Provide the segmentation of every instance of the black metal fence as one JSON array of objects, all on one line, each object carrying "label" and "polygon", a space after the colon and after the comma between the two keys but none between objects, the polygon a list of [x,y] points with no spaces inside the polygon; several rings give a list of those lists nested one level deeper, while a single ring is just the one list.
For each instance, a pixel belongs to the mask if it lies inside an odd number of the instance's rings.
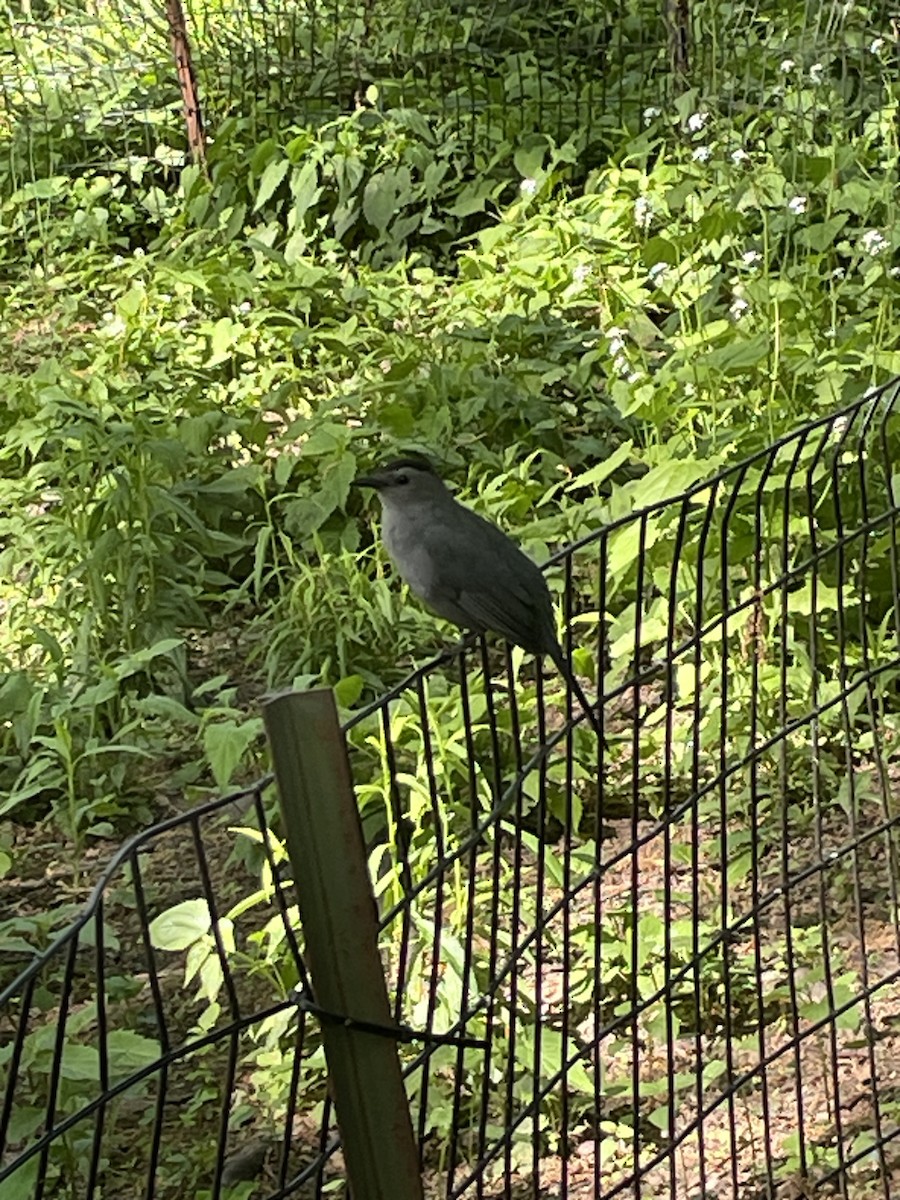
[{"label": "black metal fence", "polygon": [[[361,0],[265,0],[193,0],[182,6],[207,127],[215,134],[229,115],[245,120],[259,139],[300,122],[329,120],[364,103],[407,108],[438,124],[441,137],[464,137],[486,155],[481,168],[535,133],[563,140],[577,130],[585,147],[607,152],[646,124],[645,113],[667,110],[685,96],[747,125],[782,105],[786,62],[809,77],[802,99],[806,116],[840,120],[844,133],[890,103],[897,64],[895,8],[882,0],[853,5],[839,0],[781,2],[698,0],[590,0],[579,4],[505,0],[482,6],[458,0],[391,0],[377,4]],[[179,164],[187,148],[171,34],[174,0],[121,0],[88,5],[64,0],[33,0],[10,7],[0,28],[0,137],[14,185],[74,169],[101,166],[134,175],[146,159],[159,173]],[[837,91],[817,107],[815,84],[833,82]]]},{"label": "black metal fence", "polygon": [[[900,1094],[895,1071],[900,1039],[898,506],[900,381],[893,382],[673,499],[646,492],[646,506],[558,554],[570,654],[603,713],[604,747],[554,678],[543,678],[523,656],[471,642],[423,669],[345,724],[381,913],[382,954],[396,1019],[423,1036],[401,1047],[427,1195],[529,1197],[895,1197],[900,1189]],[[267,780],[256,787],[159,824],[125,846],[104,874],[81,920],[44,951],[1,994],[0,1197],[328,1196],[343,1177],[317,1022],[311,1012],[295,893]]]}]

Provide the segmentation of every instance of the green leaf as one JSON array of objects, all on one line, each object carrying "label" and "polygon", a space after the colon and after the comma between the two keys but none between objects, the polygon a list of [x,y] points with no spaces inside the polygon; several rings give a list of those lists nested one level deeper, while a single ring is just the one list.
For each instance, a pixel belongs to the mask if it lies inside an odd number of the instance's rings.
[{"label": "green leaf", "polygon": [[270,199],[282,182],[291,166],[290,162],[286,157],[269,162],[262,175],[252,211],[256,212]]},{"label": "green leaf", "polygon": [[341,679],[334,687],[335,696],[339,706],[346,709],[352,708],[362,693],[365,683],[362,676],[354,674]]},{"label": "green leaf", "polygon": [[249,747],[261,733],[262,725],[259,717],[241,721],[230,719],[209,724],[203,732],[203,747],[218,787],[224,789],[229,785],[235,770]]},{"label": "green leaf", "polygon": [[67,194],[71,188],[71,180],[66,176],[53,176],[36,180],[27,184],[18,192],[14,198],[33,199],[50,199]]},{"label": "green leaf", "polygon": [[743,195],[738,199],[736,207],[739,213],[752,209],[770,207],[782,207],[786,202],[786,180],[779,171],[772,169],[762,169],[754,174],[752,181]]},{"label": "green leaf", "polygon": [[752,863],[752,852],[748,849],[738,854],[732,858],[728,865],[727,873],[729,886],[734,887],[750,878]]},{"label": "green leaf", "polygon": [[656,915],[652,913],[646,913],[640,917],[638,925],[638,944],[637,967],[639,974],[651,956],[662,953],[664,946],[663,932],[664,928],[662,920]]},{"label": "green leaf", "polygon": [[302,453],[304,458],[325,454],[342,453],[349,437],[349,432],[345,424],[320,424],[302,445]]},{"label": "green leaf", "polygon": [[514,153],[514,165],[519,174],[525,178],[534,178],[542,170],[547,151],[547,145],[542,141],[539,145],[526,148],[522,147]]},{"label": "green leaf", "polygon": [[431,161],[425,169],[424,174],[424,189],[425,195],[428,199],[432,199],[439,194],[440,185],[447,173],[449,167],[445,162]]},{"label": "green leaf", "polygon": [[151,646],[139,649],[118,664],[115,669],[115,677],[120,681],[140,671],[150,662],[159,657],[169,655],[184,644],[184,638],[171,637],[159,640]]},{"label": "green leaf", "polygon": [[658,1108],[649,1113],[647,1117],[648,1122],[663,1133],[663,1135],[667,1137],[669,1133],[669,1107],[666,1105]]},{"label": "green leaf", "polygon": [[487,201],[496,186],[491,181],[480,180],[469,184],[462,189],[456,202],[446,210],[451,216],[465,217],[484,210]]},{"label": "green leaf", "polygon": [[[13,1145],[28,1141],[41,1128],[44,1112],[40,1106],[30,1106],[20,1102],[13,1107],[7,1132],[9,1141]],[[2,1194],[2,1185],[0,1185],[0,1194]]]},{"label": "green leaf", "polygon": [[409,200],[410,174],[408,168],[403,167],[395,169],[390,169],[372,176],[367,182],[363,196],[363,213],[367,222],[375,227],[380,234],[384,234],[397,212]]},{"label": "green leaf", "polygon": [[223,237],[226,242],[233,241],[242,231],[247,209],[245,203],[239,203],[222,214]]},{"label": "green leaf", "polygon": [[720,461],[717,456],[711,455],[703,461],[674,459],[662,462],[649,471],[633,485],[634,494],[641,507],[649,506],[676,496],[714,473]]},{"label": "green leaf", "polygon": [[711,1060],[704,1065],[703,1072],[703,1081],[704,1087],[707,1087],[727,1072],[727,1064],[722,1060]]},{"label": "green leaf", "polygon": [[405,439],[411,437],[416,427],[416,420],[414,415],[406,405],[401,402],[390,402],[379,408],[379,417],[382,428],[398,439]]},{"label": "green leaf", "polygon": [[830,246],[839,232],[843,229],[849,219],[846,215],[838,215],[820,223],[814,223],[798,231],[795,239],[799,245],[806,246],[812,250],[821,252]]},{"label": "green leaf", "polygon": [[[609,537],[607,560],[607,569],[610,575],[615,578],[623,574],[636,560],[641,550],[641,530],[639,521],[633,521],[615,532]],[[644,550],[649,549],[655,542],[659,534],[658,523],[652,519],[647,522],[646,532],[643,542]]]},{"label": "green leaf", "polygon": [[147,297],[145,289],[141,286],[134,286],[119,299],[116,304],[117,311],[123,318],[132,319],[136,317],[146,302]]},{"label": "green leaf", "polygon": [[301,166],[295,168],[293,172],[290,186],[293,200],[293,205],[290,220],[292,226],[300,225],[306,213],[310,207],[319,197],[321,190],[318,186],[318,164],[310,159]]},{"label": "green leaf", "polygon": [[136,711],[147,717],[156,717],[161,719],[192,726],[198,724],[199,716],[173,697],[161,694],[152,694],[146,697],[136,699],[133,703]]},{"label": "green leaf", "polygon": [[113,1078],[122,1077],[155,1063],[160,1058],[161,1048],[157,1042],[130,1030],[119,1029],[110,1031],[107,1037],[107,1046],[110,1073]]},{"label": "green leaf", "polygon": [[186,949],[210,932],[212,924],[208,905],[206,899],[194,899],[184,901],[162,913],[151,922],[150,929],[151,944],[157,949],[172,951],[181,951]]},{"label": "green leaf", "polygon": [[642,259],[645,265],[649,268],[659,263],[663,263],[672,266],[679,262],[679,253],[675,244],[662,236],[654,236],[649,239],[643,248]]},{"label": "green leaf", "polygon": [[715,370],[721,371],[724,375],[741,374],[768,358],[769,349],[769,336],[765,332],[710,351],[703,360],[704,365]]},{"label": "green leaf", "polygon": [[326,472],[322,486],[308,495],[300,497],[286,505],[286,521],[289,531],[296,536],[307,536],[317,531],[335,510],[345,505],[352,481],[356,473],[356,457],[349,452],[345,452]]},{"label": "green leaf", "polygon": [[[570,1089],[583,1095],[594,1096],[593,1081],[583,1062],[577,1056],[577,1048],[571,1040],[564,1042],[561,1032],[543,1023],[538,1027],[524,1027],[516,1038],[515,1058],[529,1078],[546,1078],[556,1073],[563,1065],[563,1054],[567,1063],[567,1084]],[[538,1053],[538,1035],[540,1044]]]},{"label": "green leaf", "polygon": [[99,1077],[99,1054],[96,1046],[89,1046],[67,1041],[64,1047],[61,1066],[61,1074],[64,1079],[77,1082],[92,1081],[97,1081]]},{"label": "green leaf", "polygon": [[626,461],[633,448],[633,442],[629,440],[620,445],[611,455],[602,462],[579,476],[566,486],[565,490],[569,492],[589,487],[596,488],[601,484]]},{"label": "green leaf", "polygon": [[832,194],[832,203],[834,208],[839,211],[846,211],[861,216],[865,216],[874,203],[878,193],[873,188],[870,182],[864,182],[858,179],[851,179],[840,188]]},{"label": "green leaf", "polygon": [[822,580],[817,579],[814,598],[812,580],[805,582],[801,588],[788,594],[787,600],[789,612],[796,615],[809,616],[814,612],[839,611],[841,606],[841,600],[845,606],[854,598],[844,590],[843,597],[836,587],[832,587]]},{"label": "green leaf", "polygon": [[40,1161],[40,1155],[37,1154],[16,1169],[0,1183],[0,1200],[20,1200],[32,1196],[37,1178]]},{"label": "green leaf", "polygon": [[284,257],[285,263],[289,266],[294,266],[307,250],[308,240],[304,227],[298,226],[285,243],[284,250]]},{"label": "green leaf", "polygon": [[271,162],[279,152],[277,143],[271,137],[261,142],[254,152],[250,162],[250,169],[254,175],[260,175],[264,170],[267,164]]},{"label": "green leaf", "polygon": [[206,365],[213,366],[228,360],[231,356],[232,348],[241,330],[229,317],[221,317],[214,325],[210,335],[210,341],[211,353]]}]

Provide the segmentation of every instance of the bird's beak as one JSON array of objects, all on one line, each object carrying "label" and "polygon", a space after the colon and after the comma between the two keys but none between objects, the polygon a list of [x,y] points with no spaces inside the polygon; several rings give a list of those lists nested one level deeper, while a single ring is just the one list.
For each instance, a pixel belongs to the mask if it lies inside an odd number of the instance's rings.
[{"label": "bird's beak", "polygon": [[385,480],[377,474],[371,475],[362,475],[358,476],[352,480],[352,486],[367,488],[379,489],[384,486]]}]

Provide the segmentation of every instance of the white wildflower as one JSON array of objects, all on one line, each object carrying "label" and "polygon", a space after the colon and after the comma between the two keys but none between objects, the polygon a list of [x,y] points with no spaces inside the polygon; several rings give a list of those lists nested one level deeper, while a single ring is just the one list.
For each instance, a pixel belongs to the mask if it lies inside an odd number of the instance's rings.
[{"label": "white wildflower", "polygon": [[844,278],[846,273],[845,269],[842,267],[836,267],[831,273],[832,279],[836,280],[840,280]]},{"label": "white wildflower", "polygon": [[112,264],[115,268],[123,265],[125,261],[124,257],[120,254],[115,254],[112,259]]},{"label": "white wildflower", "polygon": [[650,226],[653,216],[653,207],[651,202],[648,197],[641,195],[636,198],[634,205],[634,219],[636,224],[639,228],[646,229]]},{"label": "white wildflower", "polygon": [[732,161],[737,165],[743,162],[748,161],[750,156],[746,150],[742,148],[737,148],[732,152],[731,157]]},{"label": "white wildflower", "polygon": [[794,59],[788,57],[782,60],[780,64],[780,70],[783,74],[787,74],[794,70],[796,64]]},{"label": "white wildflower", "polygon": [[807,209],[807,198],[803,196],[798,195],[791,198],[787,206],[791,213],[798,215],[805,213]]},{"label": "white wildflower", "polygon": [[703,163],[707,162],[711,156],[712,151],[709,145],[700,145],[693,150],[692,157],[695,161]]},{"label": "white wildflower", "polygon": [[626,378],[626,383],[633,384],[637,382],[642,378],[642,374],[637,371],[633,371],[628,374]]},{"label": "white wildflower", "polygon": [[118,315],[111,312],[104,313],[102,322],[97,329],[97,335],[107,338],[114,338],[123,335],[126,331],[126,325],[123,319]]},{"label": "white wildflower", "polygon": [[624,337],[627,332],[623,329],[615,326],[606,331],[606,336],[609,343],[609,350],[610,354],[617,357],[621,355],[625,347]]},{"label": "white wildflower", "polygon": [[133,256],[136,258],[142,258],[145,256],[145,252],[143,248],[137,247],[133,252]]},{"label": "white wildflower", "polygon": [[238,312],[242,314],[248,314],[251,310],[252,306],[250,301],[243,301],[238,307]]},{"label": "white wildflower", "polygon": [[742,255],[742,264],[749,267],[762,261],[762,254],[756,250],[747,250]]},{"label": "white wildflower", "polygon": [[831,426],[831,433],[834,440],[840,440],[845,434],[849,426],[849,417],[845,414],[841,414],[833,419]]},{"label": "white wildflower", "polygon": [[537,190],[537,181],[533,178],[524,178],[520,184],[520,190],[523,195],[528,196],[533,196]]},{"label": "white wildflower", "polygon": [[686,126],[689,131],[695,133],[700,132],[705,126],[709,117],[709,112],[704,110],[693,113],[687,118]]},{"label": "white wildflower", "polygon": [[734,321],[738,321],[749,309],[749,304],[743,297],[735,297],[729,309],[729,313]]},{"label": "white wildflower", "polygon": [[810,81],[813,85],[817,85],[822,82],[824,71],[824,65],[818,61],[810,67],[808,72]]},{"label": "white wildflower", "polygon": [[649,270],[648,275],[651,282],[657,284],[661,283],[667,272],[669,266],[664,262],[656,262]]},{"label": "white wildflower", "polygon": [[830,327],[825,330],[825,337],[830,340],[834,340],[836,336],[836,330],[834,327]]},{"label": "white wildflower", "polygon": [[900,266],[895,266],[890,269],[889,273],[891,277],[896,278],[900,278]]},{"label": "white wildflower", "polygon": [[577,264],[574,268],[572,274],[574,282],[578,283],[582,283],[592,274],[592,267],[588,264]]},{"label": "white wildflower", "polygon": [[888,247],[887,239],[878,230],[872,229],[866,231],[861,238],[861,242],[864,252],[871,256],[876,256]]},{"label": "white wildflower", "polygon": [[645,125],[649,125],[653,120],[661,115],[661,109],[656,106],[649,106],[643,110],[643,121]]},{"label": "white wildflower", "polygon": [[881,36],[872,41],[869,47],[869,51],[874,55],[878,55],[884,46],[884,40]]},{"label": "white wildflower", "polygon": [[630,364],[625,356],[621,354],[619,354],[614,357],[613,365],[616,371],[622,376],[627,376],[631,369]]}]

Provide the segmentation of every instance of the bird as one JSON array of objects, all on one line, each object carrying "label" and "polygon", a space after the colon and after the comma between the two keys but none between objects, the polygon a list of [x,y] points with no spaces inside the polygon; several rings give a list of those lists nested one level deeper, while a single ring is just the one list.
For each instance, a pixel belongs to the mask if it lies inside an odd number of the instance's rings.
[{"label": "bird", "polygon": [[499,527],[456,500],[426,457],[414,455],[395,459],[353,480],[355,487],[374,489],[382,505],[381,538],[393,565],[414,594],[437,614],[464,630],[482,634],[491,631],[540,658],[548,655],[573,693],[601,741],[604,733],[593,706],[575,677],[557,636],[553,600],[542,570]]}]

